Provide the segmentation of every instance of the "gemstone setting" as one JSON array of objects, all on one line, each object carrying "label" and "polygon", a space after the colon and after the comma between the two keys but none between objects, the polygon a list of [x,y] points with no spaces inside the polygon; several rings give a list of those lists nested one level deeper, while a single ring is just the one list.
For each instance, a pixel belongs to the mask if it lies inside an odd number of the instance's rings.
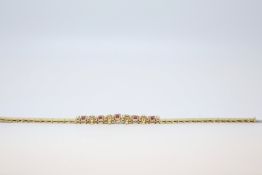
[{"label": "gemstone setting", "polygon": [[160,123],[160,121],[159,117],[155,116],[136,115],[131,115],[125,114],[123,115],[119,114],[116,114],[112,115],[104,115],[92,116],[88,116],[84,115],[77,117],[76,122],[77,123],[99,124],[139,124],[153,124]]}]

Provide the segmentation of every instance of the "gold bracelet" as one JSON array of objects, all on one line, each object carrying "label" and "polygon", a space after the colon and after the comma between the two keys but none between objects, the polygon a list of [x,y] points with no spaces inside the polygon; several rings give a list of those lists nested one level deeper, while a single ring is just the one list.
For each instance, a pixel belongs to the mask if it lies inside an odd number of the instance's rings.
[{"label": "gold bracelet", "polygon": [[157,116],[133,115],[129,115],[113,114],[115,115],[111,115],[85,116],[87,115],[80,116],[73,118],[27,118],[5,117],[0,117],[0,123],[52,123],[85,124],[166,124],[187,123],[229,123],[233,122],[244,123],[253,123],[257,122],[255,118],[183,118],[165,119],[161,119]]}]

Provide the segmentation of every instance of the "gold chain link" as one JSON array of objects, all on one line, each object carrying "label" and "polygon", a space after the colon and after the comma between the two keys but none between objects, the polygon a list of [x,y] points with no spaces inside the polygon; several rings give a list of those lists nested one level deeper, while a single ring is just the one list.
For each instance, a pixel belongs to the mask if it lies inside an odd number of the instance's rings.
[{"label": "gold chain link", "polygon": [[73,118],[27,118],[5,117],[0,117],[0,123],[53,123],[74,124],[166,124],[189,123],[252,123],[256,122],[256,118],[186,118],[164,119],[160,119],[159,117],[155,116],[150,116],[126,115],[116,114],[114,115],[109,115],[103,116],[105,115],[93,116],[80,116]]}]

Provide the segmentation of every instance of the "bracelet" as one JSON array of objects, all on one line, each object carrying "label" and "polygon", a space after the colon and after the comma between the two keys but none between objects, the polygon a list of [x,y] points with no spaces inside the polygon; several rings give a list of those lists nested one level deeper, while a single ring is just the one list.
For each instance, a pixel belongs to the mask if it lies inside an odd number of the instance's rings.
[{"label": "bracelet", "polygon": [[115,114],[113,115],[104,115],[92,116],[94,115],[88,116],[84,115],[73,118],[27,118],[5,117],[0,117],[0,123],[62,123],[67,124],[65,123],[72,124],[165,124],[188,123],[232,123],[230,122],[239,123],[253,123],[257,122],[255,118],[183,118],[165,119],[161,119],[157,116],[133,115],[127,115]]}]

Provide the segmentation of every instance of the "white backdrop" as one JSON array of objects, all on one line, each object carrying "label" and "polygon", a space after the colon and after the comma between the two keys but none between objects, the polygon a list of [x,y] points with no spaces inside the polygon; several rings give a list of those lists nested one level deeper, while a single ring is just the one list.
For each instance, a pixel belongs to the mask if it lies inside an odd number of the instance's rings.
[{"label": "white backdrop", "polygon": [[[98,114],[119,113],[157,115],[164,117],[256,117],[262,120],[262,40],[261,1],[255,0],[196,0],[131,0],[98,0],[94,1],[68,0],[24,0],[0,0],[0,116],[71,117],[83,114]],[[262,160],[262,124],[193,124],[170,126],[89,126],[11,124],[0,124],[0,175],[31,174],[157,174],[252,174],[257,175],[262,173],[259,164]]]}]

